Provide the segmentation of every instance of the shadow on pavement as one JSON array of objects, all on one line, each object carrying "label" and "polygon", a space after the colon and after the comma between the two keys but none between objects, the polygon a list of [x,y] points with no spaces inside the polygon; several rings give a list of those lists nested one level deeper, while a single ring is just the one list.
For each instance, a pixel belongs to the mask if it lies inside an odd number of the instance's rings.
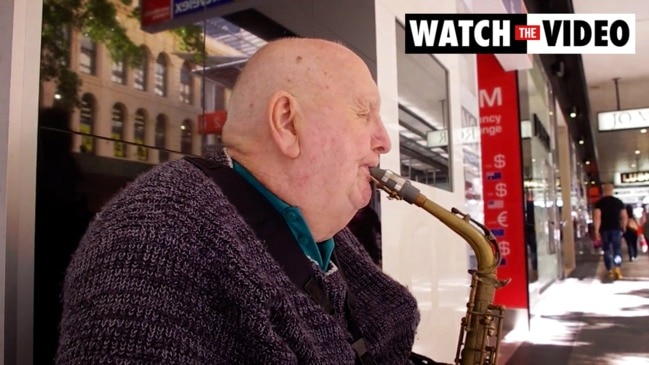
[{"label": "shadow on pavement", "polygon": [[[649,364],[649,273],[649,263],[645,262],[623,263],[623,279],[617,283],[607,278],[606,271],[601,263],[602,258],[597,251],[578,256],[577,267],[568,277],[580,280],[592,294],[583,299],[578,295],[573,297],[551,298],[554,315],[539,313],[538,320],[543,323],[532,333],[526,342],[522,342],[503,365],[588,365]],[[561,314],[560,309],[564,306],[573,310]],[[573,308],[584,308],[584,312],[577,311]]]}]

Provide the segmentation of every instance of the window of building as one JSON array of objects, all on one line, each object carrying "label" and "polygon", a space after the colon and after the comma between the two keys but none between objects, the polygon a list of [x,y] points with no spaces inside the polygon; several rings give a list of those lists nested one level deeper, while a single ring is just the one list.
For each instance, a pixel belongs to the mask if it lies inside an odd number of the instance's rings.
[{"label": "window of building", "polygon": [[143,161],[148,161],[148,149],[143,145],[145,144],[146,126],[147,115],[145,109],[138,109],[135,114],[134,127],[134,143],[138,144],[137,149],[137,156],[138,160]]},{"label": "window of building", "polygon": [[94,153],[94,139],[92,136],[95,118],[96,108],[96,102],[94,97],[90,94],[86,93],[81,97],[80,116],[80,121],[79,132],[83,133],[81,140],[80,151],[83,153]]},{"label": "window of building", "polygon": [[124,105],[120,103],[118,103],[113,106],[112,111],[112,122],[111,137],[115,140],[113,143],[114,148],[113,153],[115,157],[126,157],[125,143],[116,141],[119,140],[124,140],[124,129],[126,114],[126,109]]},{"label": "window of building", "polygon": [[97,48],[95,43],[89,38],[84,35],[81,39],[81,44],[79,62],[79,70],[84,73],[95,75],[96,73]]},{"label": "window of building", "polygon": [[165,55],[161,53],[156,59],[155,70],[155,94],[159,96],[167,96],[168,72],[168,63]]},{"label": "window of building", "polygon": [[[59,25],[58,31],[59,29],[60,33],[60,36],[63,41],[68,49],[69,49],[72,41],[71,31],[69,25]],[[70,62],[71,52],[66,52],[62,59],[63,63],[64,66],[69,67],[71,66]]]},{"label": "window of building", "polygon": [[405,28],[397,22],[396,27],[397,51],[398,99],[399,107],[399,138],[401,169],[401,175],[415,181],[447,190],[452,191],[451,170],[451,139],[449,111],[448,72],[434,56],[429,54],[406,54],[405,49]]},{"label": "window of building", "polygon": [[193,104],[193,77],[191,67],[188,61],[184,63],[181,69],[180,78],[180,83],[179,98],[181,102],[189,104]]},{"label": "window of building", "polygon": [[148,71],[149,53],[148,49],[144,45],[140,49],[140,53],[137,66],[133,70],[133,87],[138,90],[145,91],[147,90],[148,76]]},{"label": "window of building", "polygon": [[190,120],[184,120],[180,127],[181,129],[181,152],[184,154],[192,154],[192,126]]},{"label": "window of building", "polygon": [[158,150],[159,162],[166,162],[169,158],[169,154],[167,150],[166,141],[166,130],[168,122],[166,115],[161,114],[156,117],[155,134],[154,145]]},{"label": "window of building", "polygon": [[127,72],[125,63],[122,61],[113,61],[112,66],[112,68],[111,81],[118,84],[125,85],[126,83],[126,72]]}]

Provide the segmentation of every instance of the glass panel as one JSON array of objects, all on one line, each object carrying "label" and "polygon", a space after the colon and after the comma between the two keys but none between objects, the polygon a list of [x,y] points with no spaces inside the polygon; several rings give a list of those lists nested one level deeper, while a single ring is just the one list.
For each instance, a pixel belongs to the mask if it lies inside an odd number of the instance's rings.
[{"label": "glass panel", "polygon": [[[70,138],[57,155],[38,155],[39,177],[44,179],[36,193],[39,207],[53,207],[49,211],[38,210],[38,227],[51,226],[60,230],[55,234],[43,234],[47,229],[39,230],[35,244],[36,255],[35,272],[35,328],[42,329],[34,340],[34,363],[48,363],[55,357],[58,317],[60,313],[60,286],[67,263],[89,221],[121,189],[136,177],[157,164],[199,152],[197,144],[214,148],[221,147],[220,135],[200,129],[197,123],[198,116],[225,108],[233,85],[248,57],[265,44],[265,40],[222,18],[209,19],[195,24],[199,27],[190,31],[197,47],[186,49],[183,37],[189,33],[163,31],[151,33],[141,31],[139,22],[129,13],[139,5],[134,1],[132,6],[122,6],[121,2],[107,1],[104,15],[109,13],[112,6],[116,11],[114,19],[127,30],[126,35],[135,43],[129,46],[141,46],[141,62],[132,66],[132,73],[128,68],[132,64],[124,59],[112,59],[111,54],[123,54],[129,47],[115,51],[116,44],[111,36],[120,33],[101,27],[106,18],[87,16],[75,18],[75,24],[68,24],[70,38],[81,42],[67,52],[79,58],[70,69],[80,75],[79,108],[70,111],[69,130],[63,127],[51,134]],[[42,95],[56,95],[58,80],[41,82]],[[81,29],[106,40],[95,44],[82,34]],[[44,21],[61,21],[50,13],[44,15]],[[65,199],[54,204],[44,204],[53,197]],[[51,237],[56,235],[63,244],[52,245]],[[43,98],[43,107],[52,102],[52,98]],[[204,53],[205,57],[198,63],[196,56]],[[103,65],[111,68],[105,72],[98,70]],[[117,44],[121,47],[126,40],[121,38]],[[40,170],[48,170],[49,174],[42,174]]]},{"label": "glass panel", "polygon": [[226,45],[248,57],[252,55],[267,42],[244,29],[234,24],[223,18],[213,18],[206,20],[205,31],[209,38],[219,43]]},{"label": "glass panel", "polygon": [[402,25],[396,22],[397,55],[399,108],[401,175],[415,181],[447,190],[452,190],[451,176],[450,141],[448,103],[448,72],[432,55],[412,54],[405,54],[405,31]]},{"label": "glass panel", "polygon": [[126,67],[123,61],[112,62],[112,70],[111,81],[115,83],[125,85],[126,83]]},{"label": "glass panel", "polygon": [[[104,204],[121,188],[140,174],[155,166],[158,161],[142,161],[135,156],[125,159],[117,159],[110,155],[103,156],[94,154],[75,153],[71,147],[63,151],[58,152],[64,153],[72,160],[82,177],[69,187],[78,194],[79,204],[83,204],[83,208],[86,214],[93,214],[99,211]],[[133,142],[123,141],[124,146],[143,150],[144,155],[154,156],[161,151],[153,146]],[[68,130],[61,129],[49,134],[58,136],[63,139],[74,137],[78,133]],[[91,141],[95,146],[110,141],[109,137],[91,136]],[[62,169],[54,172],[61,179],[69,179],[72,170]],[[185,156],[179,151],[167,151],[168,160],[176,160]],[[38,162],[45,161],[52,162],[50,158],[43,158]],[[57,163],[52,166],[61,166]],[[57,189],[64,188],[58,185]],[[49,132],[53,128],[48,128]],[[56,156],[48,156],[53,158]]]},{"label": "glass panel", "polygon": [[525,208],[526,233],[525,238],[528,251],[528,262],[530,283],[530,297],[532,302],[538,298],[540,288],[554,280],[558,274],[560,257],[557,255],[561,242],[560,204],[557,200],[558,196],[557,175],[558,170],[555,143],[556,120],[552,111],[554,102],[540,60],[535,56],[533,69],[518,72],[521,119],[522,157],[526,203]]}]

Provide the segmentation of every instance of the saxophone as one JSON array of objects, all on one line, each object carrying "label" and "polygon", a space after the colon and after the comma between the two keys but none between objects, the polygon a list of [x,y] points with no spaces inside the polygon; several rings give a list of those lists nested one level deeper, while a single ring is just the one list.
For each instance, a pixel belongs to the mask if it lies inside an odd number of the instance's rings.
[{"label": "saxophone", "polygon": [[428,199],[413,186],[410,181],[390,171],[377,168],[373,168],[369,171],[378,188],[385,191],[391,199],[403,200],[422,208],[434,216],[460,236],[470,245],[477,257],[477,269],[468,271],[472,278],[466,315],[462,318],[455,360],[455,365],[497,365],[500,336],[502,330],[504,306],[493,304],[495,290],[508,284],[510,280],[498,280],[496,273],[501,258],[498,243],[490,230],[469,216],[454,208],[450,212]]}]

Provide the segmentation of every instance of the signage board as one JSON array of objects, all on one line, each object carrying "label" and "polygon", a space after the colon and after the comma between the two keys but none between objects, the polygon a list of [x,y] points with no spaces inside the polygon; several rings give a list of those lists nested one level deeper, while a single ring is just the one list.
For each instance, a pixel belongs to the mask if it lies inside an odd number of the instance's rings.
[{"label": "signage board", "polygon": [[161,24],[174,19],[200,11],[203,11],[217,6],[236,1],[237,0],[141,0],[141,23],[142,27]]},{"label": "signage board", "polygon": [[598,123],[598,131],[609,131],[630,129],[649,128],[649,108],[641,108],[639,109],[631,109],[602,112],[598,113],[597,117]]},{"label": "signage board", "polygon": [[198,133],[202,135],[211,134],[221,134],[222,129],[227,119],[227,112],[224,110],[217,110],[212,112],[202,114],[198,116]]},{"label": "signage board", "polygon": [[[480,131],[479,127],[475,126],[468,127],[464,127],[456,134],[454,133],[453,135],[457,135],[458,140],[457,142],[461,144],[471,144],[480,142]],[[447,129],[429,131],[426,136],[427,136],[427,147],[444,147],[448,146],[449,133]]]},{"label": "signage board", "polygon": [[172,5],[171,0],[141,0],[141,20],[142,26],[146,26],[161,23],[168,21],[172,19]]},{"label": "signage board", "polygon": [[615,185],[649,185],[649,171],[638,171],[634,172],[627,172],[619,173],[618,180]]},{"label": "signage board", "polygon": [[502,260],[497,272],[500,279],[511,278],[512,282],[496,291],[496,302],[510,308],[528,308],[527,251],[524,234],[523,191],[521,152],[521,123],[518,110],[518,96],[516,72],[504,70],[494,55],[477,55],[482,161],[484,209],[485,225],[491,230],[498,240]]}]

